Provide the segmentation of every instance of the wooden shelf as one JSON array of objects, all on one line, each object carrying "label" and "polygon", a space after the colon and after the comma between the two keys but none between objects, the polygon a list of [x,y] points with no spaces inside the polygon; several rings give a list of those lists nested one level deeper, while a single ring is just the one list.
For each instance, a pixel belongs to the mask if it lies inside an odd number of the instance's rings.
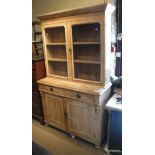
[{"label": "wooden shelf", "polygon": [[100,62],[99,61],[91,60],[77,60],[77,59],[73,61],[76,63],[82,63],[95,64],[100,64]]},{"label": "wooden shelf", "polygon": [[66,45],[65,41],[64,43],[46,43],[47,46],[54,45]]},{"label": "wooden shelf", "polygon": [[52,58],[48,59],[48,61],[52,61],[63,62],[67,62],[67,59],[59,58]]},{"label": "wooden shelf", "polygon": [[43,43],[43,41],[37,41],[33,40],[32,43]]},{"label": "wooden shelf", "polygon": [[84,45],[91,44],[89,45],[96,44],[94,45],[99,44],[100,44],[100,42],[75,42],[72,44],[77,45]]}]

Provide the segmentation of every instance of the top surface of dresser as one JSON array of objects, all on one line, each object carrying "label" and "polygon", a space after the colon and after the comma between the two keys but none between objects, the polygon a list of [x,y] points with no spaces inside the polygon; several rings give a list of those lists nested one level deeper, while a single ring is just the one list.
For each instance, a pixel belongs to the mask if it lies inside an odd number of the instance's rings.
[{"label": "top surface of dresser", "polygon": [[37,18],[42,21],[45,20],[59,18],[61,17],[72,16],[84,14],[93,13],[100,12],[104,12],[106,8],[107,5],[112,3],[111,0],[106,0],[102,1],[102,2],[95,5],[90,5],[82,7],[77,7],[72,9],[68,9],[54,12],[46,13],[38,16]]},{"label": "top surface of dresser", "polygon": [[65,80],[53,78],[45,77],[47,78],[42,79],[38,81],[39,84],[43,84],[45,85],[57,87],[70,90],[77,91],[78,91],[91,94],[96,95],[102,95],[110,86],[111,88],[111,83],[108,83],[105,87],[101,86],[94,85],[90,84],[80,83],[81,82],[76,82]]}]

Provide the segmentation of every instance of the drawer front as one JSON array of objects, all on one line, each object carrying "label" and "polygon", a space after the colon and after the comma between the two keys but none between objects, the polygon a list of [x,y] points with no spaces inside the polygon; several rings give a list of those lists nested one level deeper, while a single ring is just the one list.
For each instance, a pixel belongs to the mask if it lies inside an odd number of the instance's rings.
[{"label": "drawer front", "polygon": [[95,97],[92,95],[80,92],[69,90],[64,89],[60,88],[58,88],[50,86],[43,85],[39,85],[39,89],[40,91],[44,91],[54,94],[70,98],[86,102],[90,103],[94,103],[95,101]]}]

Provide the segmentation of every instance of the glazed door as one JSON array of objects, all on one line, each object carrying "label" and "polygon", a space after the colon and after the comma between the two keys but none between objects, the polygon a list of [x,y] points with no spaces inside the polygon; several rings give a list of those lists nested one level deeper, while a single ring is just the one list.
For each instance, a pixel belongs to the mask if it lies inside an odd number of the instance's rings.
[{"label": "glazed door", "polygon": [[68,24],[64,23],[59,22],[61,23],[51,24],[47,25],[43,27],[43,37],[45,54],[46,66],[47,76],[58,77],[66,79],[70,79],[70,66],[68,63],[69,60],[67,52],[68,52],[68,46],[67,29],[67,25]]},{"label": "glazed door", "polygon": [[73,80],[76,81],[94,83],[101,84],[103,80],[103,77],[101,77],[103,70],[102,66],[104,60],[103,55],[104,51],[103,46],[104,41],[103,37],[104,35],[103,26],[103,22],[100,20],[95,19],[97,18],[91,18],[93,19],[81,20],[73,21],[69,23],[69,28],[71,37],[70,48],[71,46],[72,56],[72,62],[73,74],[72,72]]},{"label": "glazed door", "polygon": [[66,107],[68,123],[68,130],[72,133],[78,136],[83,138],[83,137],[89,141],[94,141],[95,135],[95,111],[92,104],[87,103],[74,100],[70,99],[64,99],[64,100]]}]

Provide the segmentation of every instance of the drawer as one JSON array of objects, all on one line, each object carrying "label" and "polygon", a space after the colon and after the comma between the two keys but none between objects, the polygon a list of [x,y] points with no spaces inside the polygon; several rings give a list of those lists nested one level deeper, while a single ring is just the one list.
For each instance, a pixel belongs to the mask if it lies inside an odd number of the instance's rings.
[{"label": "drawer", "polygon": [[43,91],[57,95],[58,95],[74,99],[90,103],[94,103],[95,101],[95,96],[88,94],[80,92],[69,90],[55,87],[51,86],[41,85],[39,85],[39,90],[42,91]]}]

